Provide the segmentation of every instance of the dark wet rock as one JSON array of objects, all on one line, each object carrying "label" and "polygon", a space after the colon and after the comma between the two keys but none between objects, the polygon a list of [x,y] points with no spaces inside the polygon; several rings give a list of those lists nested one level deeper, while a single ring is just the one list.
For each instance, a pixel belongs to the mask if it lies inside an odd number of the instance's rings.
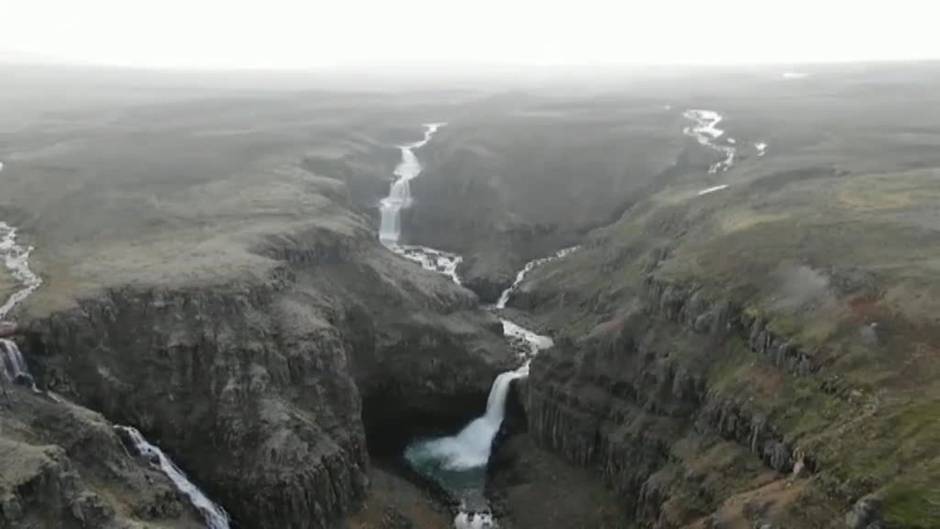
[{"label": "dark wet rock", "polygon": [[881,500],[874,496],[867,496],[858,500],[849,512],[845,515],[845,524],[848,529],[883,529],[886,527],[881,518]]}]

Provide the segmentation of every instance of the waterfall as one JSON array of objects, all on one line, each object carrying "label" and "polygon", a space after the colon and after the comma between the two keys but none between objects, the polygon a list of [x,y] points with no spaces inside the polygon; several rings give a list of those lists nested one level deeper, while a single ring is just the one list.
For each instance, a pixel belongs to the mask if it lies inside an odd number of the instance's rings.
[{"label": "waterfall", "polygon": [[406,450],[405,457],[413,463],[429,461],[443,469],[454,471],[465,470],[485,466],[489,458],[492,442],[504,418],[506,402],[511,381],[527,375],[527,366],[525,372],[521,370],[504,372],[497,377],[491,387],[485,413],[472,421],[456,435],[423,441],[409,446]]},{"label": "waterfall", "polygon": [[35,386],[33,378],[29,372],[26,362],[16,343],[7,339],[0,339],[0,366],[2,369],[3,377],[10,382],[30,386],[35,390]]},{"label": "waterfall", "polygon": [[[513,380],[529,376],[529,362],[539,351],[553,346],[552,338],[535,333],[507,319],[502,318],[503,332],[515,350],[519,351],[522,367],[499,374],[491,386],[485,413],[473,420],[455,435],[413,442],[405,450],[405,458],[416,471],[434,480],[461,500],[461,506],[453,521],[455,529],[490,529],[498,527],[483,494],[486,479],[485,472],[493,441],[503,422],[508,394]],[[462,256],[423,246],[399,244],[401,233],[400,212],[412,205],[410,181],[419,175],[422,168],[414,151],[427,143],[442,124],[426,124],[423,140],[399,147],[403,157],[395,170],[395,179],[386,198],[380,203],[381,221],[379,235],[380,242],[394,252],[421,265],[424,269],[445,275],[457,284],[462,284],[456,270],[462,260]],[[496,309],[505,309],[511,295],[528,273],[540,265],[566,256],[579,247],[564,248],[550,256],[530,261],[517,275],[512,285],[501,293]]]},{"label": "waterfall", "polygon": [[184,472],[180,469],[163,453],[161,449],[149,443],[137,429],[127,426],[115,425],[114,427],[118,432],[123,433],[140,455],[148,459],[152,464],[157,465],[168,478],[173,482],[177,489],[187,497],[192,505],[203,517],[208,529],[229,529],[229,517],[225,511],[206,497],[200,489],[188,479]]},{"label": "waterfall", "polygon": [[379,233],[380,241],[389,246],[397,245],[401,235],[401,211],[410,207],[412,203],[410,181],[421,173],[422,167],[414,151],[428,143],[433,135],[445,123],[429,123],[425,125],[424,139],[416,142],[399,146],[403,158],[394,171],[395,179],[390,188],[389,194],[380,203],[381,220]]}]

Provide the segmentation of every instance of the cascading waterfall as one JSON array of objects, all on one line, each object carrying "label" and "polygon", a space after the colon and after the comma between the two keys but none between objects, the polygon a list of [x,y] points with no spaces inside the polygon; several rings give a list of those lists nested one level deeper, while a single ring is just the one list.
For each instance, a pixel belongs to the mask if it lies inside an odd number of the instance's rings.
[{"label": "cascading waterfall", "polygon": [[453,471],[465,470],[484,466],[488,461],[492,442],[504,418],[506,401],[511,381],[527,375],[527,365],[518,370],[501,373],[494,381],[488,399],[485,413],[468,424],[456,435],[428,440],[412,444],[406,450],[406,458],[413,462],[430,463],[444,470]]},{"label": "cascading waterfall", "polygon": [[461,256],[448,252],[418,245],[400,245],[401,231],[401,212],[411,206],[413,202],[409,183],[421,173],[422,167],[414,151],[426,145],[440,128],[447,123],[429,123],[424,125],[425,129],[423,140],[399,146],[403,158],[394,171],[395,179],[391,185],[388,196],[381,200],[380,205],[381,219],[379,233],[380,242],[395,253],[417,263],[426,269],[445,275],[457,284],[461,284],[456,271],[462,260]]},{"label": "cascading waterfall", "polygon": [[438,129],[446,123],[429,123],[425,125],[424,139],[413,143],[399,146],[403,158],[394,171],[395,179],[391,186],[388,196],[383,199],[380,204],[381,221],[379,235],[382,242],[387,245],[397,245],[401,235],[401,211],[411,206],[412,200],[410,186],[410,181],[415,178],[421,173],[422,167],[414,151],[426,145]]},{"label": "cascading waterfall", "polygon": [[190,481],[182,470],[178,467],[165,455],[161,449],[149,443],[137,429],[129,426],[114,425],[115,430],[124,435],[130,442],[138,453],[160,469],[189,500],[193,507],[197,509],[204,519],[208,529],[230,529],[228,514],[222,508],[210,500],[205,495],[197,486]]},{"label": "cascading waterfall", "polygon": [[[405,457],[414,469],[437,482],[461,500],[461,506],[454,520],[455,529],[490,529],[498,526],[483,495],[485,472],[493,441],[503,421],[509,389],[514,380],[528,376],[530,359],[541,350],[552,347],[554,343],[550,337],[539,335],[505,318],[501,318],[504,335],[520,353],[521,366],[514,370],[501,373],[492,384],[484,414],[470,422],[456,435],[416,441],[406,448]],[[443,123],[425,124],[424,140],[400,147],[403,159],[395,169],[396,178],[387,197],[380,203],[381,219],[379,238],[381,243],[394,252],[421,265],[424,269],[445,275],[457,284],[462,284],[456,270],[462,260],[462,256],[423,246],[399,244],[401,233],[400,212],[411,205],[410,181],[421,173],[421,165],[413,151],[427,144]],[[561,250],[550,256],[530,261],[517,275],[513,284],[502,293],[494,309],[500,310],[505,308],[512,293],[530,271],[541,265],[566,256],[578,248],[572,247]]]}]

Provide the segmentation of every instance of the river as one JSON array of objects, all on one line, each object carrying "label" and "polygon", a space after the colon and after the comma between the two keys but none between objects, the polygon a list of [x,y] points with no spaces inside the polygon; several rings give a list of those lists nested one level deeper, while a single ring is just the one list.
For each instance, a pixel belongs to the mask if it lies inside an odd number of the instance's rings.
[{"label": "river", "polygon": [[[551,337],[538,334],[502,316],[503,334],[519,354],[518,368],[499,374],[492,384],[485,411],[454,435],[415,441],[406,448],[404,457],[415,470],[436,482],[462,502],[453,522],[456,529],[484,529],[497,527],[498,523],[492,514],[483,493],[485,482],[485,472],[492,444],[503,420],[510,386],[514,380],[528,376],[530,360],[539,352],[555,345]],[[395,179],[390,186],[389,195],[380,202],[381,224],[379,232],[380,241],[392,251],[419,264],[427,270],[445,275],[457,284],[461,284],[457,269],[463,258],[459,255],[423,246],[400,244],[401,232],[401,212],[412,205],[410,182],[421,173],[422,168],[415,151],[428,143],[444,123],[425,124],[424,138],[420,141],[399,146],[403,158],[394,171]],[[578,248],[572,247],[563,249],[550,256],[529,261],[517,274],[514,282],[502,292],[497,304],[488,308],[497,312],[505,309],[513,293],[531,271],[551,261],[565,257]]]}]

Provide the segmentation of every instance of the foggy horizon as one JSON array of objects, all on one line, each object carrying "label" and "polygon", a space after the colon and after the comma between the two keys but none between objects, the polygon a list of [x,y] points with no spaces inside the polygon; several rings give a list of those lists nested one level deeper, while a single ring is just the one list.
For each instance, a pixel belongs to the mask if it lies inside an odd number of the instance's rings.
[{"label": "foggy horizon", "polygon": [[621,5],[600,1],[542,3],[528,0],[502,5],[494,0],[486,0],[465,8],[422,0],[392,4],[363,0],[335,5],[308,5],[292,0],[223,2],[212,0],[194,5],[178,0],[141,6],[110,0],[93,0],[77,5],[59,0],[42,0],[8,6],[7,25],[0,37],[0,63],[99,66],[181,70],[353,71],[362,69],[402,68],[416,71],[446,68],[494,69],[529,66],[549,69],[568,67],[628,68],[654,66],[748,66],[940,60],[940,40],[930,36],[936,7],[909,0],[894,2],[888,10],[883,3],[836,0],[821,6],[808,0],[793,1],[782,7],[756,7],[743,0],[721,0],[707,4],[676,0],[649,5]]}]

